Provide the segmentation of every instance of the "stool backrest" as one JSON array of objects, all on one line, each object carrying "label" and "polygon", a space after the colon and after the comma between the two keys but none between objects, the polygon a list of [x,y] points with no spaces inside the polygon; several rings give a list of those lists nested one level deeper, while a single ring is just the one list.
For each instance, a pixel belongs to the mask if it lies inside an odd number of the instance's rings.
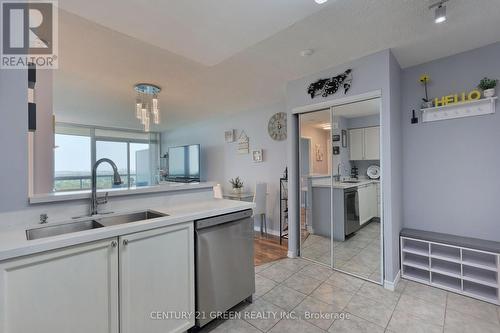
[{"label": "stool backrest", "polygon": [[261,214],[266,214],[266,203],[267,187],[267,183],[257,183],[255,189],[254,202],[256,206],[254,210],[254,215]]}]

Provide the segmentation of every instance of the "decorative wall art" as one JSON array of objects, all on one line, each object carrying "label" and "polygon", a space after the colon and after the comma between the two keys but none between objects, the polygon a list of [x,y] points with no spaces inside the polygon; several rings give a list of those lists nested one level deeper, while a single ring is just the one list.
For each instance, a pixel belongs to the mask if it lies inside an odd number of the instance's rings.
[{"label": "decorative wall art", "polygon": [[316,161],[321,162],[319,161],[323,161],[324,154],[323,153],[321,150],[321,147],[318,143],[317,145],[316,143],[315,148]]},{"label": "decorative wall art", "polygon": [[332,141],[335,142],[337,142],[341,140],[340,135],[333,135],[332,137]]},{"label": "decorative wall art", "polygon": [[333,155],[339,155],[340,153],[340,147],[338,146],[333,146]]},{"label": "decorative wall art", "polygon": [[238,150],[237,148],[238,154],[249,154],[249,138],[246,134],[245,131],[242,131],[238,139]]},{"label": "decorative wall art", "polygon": [[232,128],[231,130],[225,131],[225,141],[226,143],[230,143],[234,142],[235,138],[234,140],[234,131]]},{"label": "decorative wall art", "polygon": [[280,141],[286,140],[287,136],[287,114],[283,112],[279,112],[279,113],[274,114],[270,119],[268,123],[268,133],[273,140]]},{"label": "decorative wall art", "polygon": [[259,163],[263,162],[263,150],[261,149],[257,149],[259,150],[253,150],[252,153],[252,158],[255,163]]},{"label": "decorative wall art", "polygon": [[342,141],[342,146],[343,148],[347,148],[348,144],[347,139],[347,130],[343,130],[341,131]]},{"label": "decorative wall art", "polygon": [[328,96],[336,93],[341,86],[342,86],[344,90],[344,95],[348,92],[351,86],[352,82],[352,69],[348,69],[343,73],[337,76],[331,78],[325,79],[321,79],[309,85],[307,93],[313,98],[317,96],[328,97]]}]

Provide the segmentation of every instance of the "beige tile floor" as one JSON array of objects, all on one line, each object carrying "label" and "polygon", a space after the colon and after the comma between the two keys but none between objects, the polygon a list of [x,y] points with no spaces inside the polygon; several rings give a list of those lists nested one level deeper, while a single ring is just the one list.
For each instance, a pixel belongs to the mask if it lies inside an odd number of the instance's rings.
[{"label": "beige tile floor", "polygon": [[500,333],[500,307],[448,292],[409,281],[402,280],[394,293],[379,286],[329,269],[302,259],[284,259],[279,261],[256,267],[256,291],[253,304],[243,303],[232,309],[242,317],[237,319],[218,320],[208,325],[201,331],[215,333],[226,332],[259,333],[263,332],[306,333],[344,332],[431,333],[435,332],[458,333]]},{"label": "beige tile floor", "polygon": [[[375,281],[381,281],[380,267],[381,263],[380,222],[372,222],[360,230],[353,236],[342,242],[334,241],[334,264],[336,268]],[[331,265],[331,244],[329,239],[325,237],[317,235],[309,234],[308,238],[303,240],[302,249],[302,257],[310,259],[327,265]]]}]

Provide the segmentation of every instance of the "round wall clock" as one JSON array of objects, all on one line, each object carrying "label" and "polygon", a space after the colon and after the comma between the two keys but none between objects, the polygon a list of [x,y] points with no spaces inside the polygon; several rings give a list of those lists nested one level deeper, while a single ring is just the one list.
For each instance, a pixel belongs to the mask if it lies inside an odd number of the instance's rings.
[{"label": "round wall clock", "polygon": [[268,132],[271,138],[278,141],[286,140],[287,136],[287,114],[283,112],[281,112],[274,114],[270,119],[268,125]]}]

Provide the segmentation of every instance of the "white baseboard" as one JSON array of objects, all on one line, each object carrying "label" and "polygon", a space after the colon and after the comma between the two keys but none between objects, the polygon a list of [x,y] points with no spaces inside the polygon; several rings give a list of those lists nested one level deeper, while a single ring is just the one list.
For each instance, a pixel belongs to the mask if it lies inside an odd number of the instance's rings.
[{"label": "white baseboard", "polygon": [[394,280],[395,281],[391,281],[385,280],[384,283],[384,288],[393,291],[395,291],[400,280],[400,271],[398,271],[398,272]]},{"label": "white baseboard", "polygon": [[[279,237],[280,232],[275,230],[269,229],[267,231],[268,234],[273,235]],[[260,226],[254,226],[254,231],[261,233],[260,232]]]}]

